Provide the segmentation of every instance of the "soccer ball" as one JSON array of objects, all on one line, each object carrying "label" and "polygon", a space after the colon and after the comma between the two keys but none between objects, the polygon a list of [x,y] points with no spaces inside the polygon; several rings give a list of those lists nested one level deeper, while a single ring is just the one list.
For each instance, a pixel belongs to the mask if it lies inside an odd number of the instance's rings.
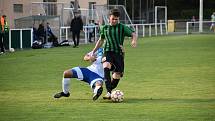
[{"label": "soccer ball", "polygon": [[11,52],[15,52],[15,49],[14,48],[10,48],[9,51]]},{"label": "soccer ball", "polygon": [[123,102],[124,96],[123,92],[119,90],[116,90],[112,92],[111,95],[111,100],[114,102]]}]

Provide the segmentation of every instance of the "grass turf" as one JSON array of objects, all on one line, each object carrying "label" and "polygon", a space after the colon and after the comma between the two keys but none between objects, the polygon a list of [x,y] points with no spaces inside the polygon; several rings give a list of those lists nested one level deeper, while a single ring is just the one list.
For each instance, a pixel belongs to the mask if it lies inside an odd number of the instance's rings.
[{"label": "grass turf", "polygon": [[168,36],[145,38],[138,39],[138,48],[131,48],[128,41],[125,42],[126,53],[125,62],[125,74],[118,87],[125,95],[125,99],[123,103],[114,103],[104,100],[100,97],[96,102],[92,101],[92,95],[90,87],[86,84],[73,79],[71,82],[71,94],[70,98],[53,99],[53,95],[61,90],[61,84],[62,74],[64,70],[79,65],[86,66],[90,63],[82,61],[84,54],[92,49],[94,45],[82,45],[78,48],[66,47],[53,48],[49,49],[29,50],[17,51],[14,53],[7,53],[0,56],[0,121],[132,121],[183,121],[214,121],[215,119],[215,39],[215,35],[190,35],[188,36]]}]

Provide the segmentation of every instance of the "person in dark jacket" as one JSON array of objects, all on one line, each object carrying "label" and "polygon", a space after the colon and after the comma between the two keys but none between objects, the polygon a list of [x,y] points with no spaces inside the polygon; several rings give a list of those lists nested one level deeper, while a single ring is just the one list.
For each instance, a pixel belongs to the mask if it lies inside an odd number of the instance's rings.
[{"label": "person in dark jacket", "polygon": [[42,43],[45,44],[46,42],[46,32],[45,28],[44,23],[41,23],[41,25],[40,23],[37,31],[37,35],[40,40],[42,40]]},{"label": "person in dark jacket", "polygon": [[83,29],[83,22],[80,15],[76,14],[74,18],[72,19],[70,27],[70,31],[72,32],[73,41],[74,43],[74,47],[73,45],[74,48],[79,46],[80,33]]}]

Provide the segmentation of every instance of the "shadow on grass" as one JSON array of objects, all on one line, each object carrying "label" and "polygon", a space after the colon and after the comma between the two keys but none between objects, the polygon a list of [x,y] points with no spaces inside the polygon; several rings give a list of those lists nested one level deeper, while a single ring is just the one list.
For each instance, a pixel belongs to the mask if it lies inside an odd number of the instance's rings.
[{"label": "shadow on grass", "polygon": [[[145,98],[125,98],[123,102],[121,103],[215,103],[215,99],[197,99],[199,98],[193,99],[185,99],[169,98],[159,98],[161,99],[157,98],[158,99],[154,98],[147,98],[149,99]],[[53,99],[57,101],[59,100],[63,100],[65,102],[87,102],[104,103],[114,103],[110,100],[105,100],[101,98],[103,97],[101,97],[97,100],[94,101],[90,98],[76,98],[72,97],[74,98],[69,98]]]},{"label": "shadow on grass", "polygon": [[170,98],[156,99],[150,98],[151,99],[146,99],[142,98],[144,99],[136,98],[126,98],[124,101],[124,103],[215,103],[215,99],[182,99]]}]

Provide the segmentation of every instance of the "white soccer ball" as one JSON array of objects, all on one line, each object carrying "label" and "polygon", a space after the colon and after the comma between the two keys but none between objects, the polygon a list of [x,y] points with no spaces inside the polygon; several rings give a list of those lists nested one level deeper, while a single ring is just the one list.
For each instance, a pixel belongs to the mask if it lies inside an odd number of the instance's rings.
[{"label": "white soccer ball", "polygon": [[119,90],[116,90],[112,92],[111,95],[111,100],[114,102],[123,102],[124,97],[124,93],[123,92]]},{"label": "white soccer ball", "polygon": [[10,51],[11,52],[15,52],[15,49],[14,48],[10,48],[9,52]]}]

